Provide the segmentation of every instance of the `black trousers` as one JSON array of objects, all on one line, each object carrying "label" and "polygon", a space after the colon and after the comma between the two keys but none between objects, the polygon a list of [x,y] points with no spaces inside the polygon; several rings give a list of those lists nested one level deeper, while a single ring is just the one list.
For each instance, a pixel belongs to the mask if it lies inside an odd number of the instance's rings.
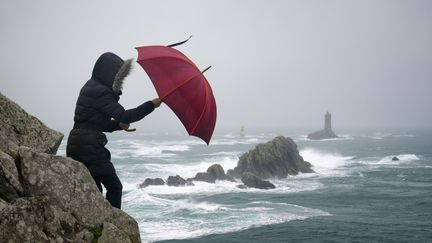
[{"label": "black trousers", "polygon": [[122,185],[117,175],[114,166],[110,161],[106,163],[102,163],[97,165],[87,166],[100,192],[103,193],[102,184],[103,184],[107,191],[106,195],[106,199],[109,201],[112,206],[121,209]]}]

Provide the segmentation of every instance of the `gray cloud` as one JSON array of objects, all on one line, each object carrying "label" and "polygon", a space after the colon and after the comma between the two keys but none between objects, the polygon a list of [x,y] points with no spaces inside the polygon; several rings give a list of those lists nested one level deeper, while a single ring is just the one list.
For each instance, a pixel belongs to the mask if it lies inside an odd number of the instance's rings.
[{"label": "gray cloud", "polygon": [[[1,91],[52,127],[66,132],[72,127],[75,102],[80,88],[90,76],[93,65],[98,56],[106,51],[112,51],[124,58],[137,57],[134,47],[143,45],[170,44],[194,35],[186,45],[178,47],[200,67],[214,66],[206,75],[213,88],[218,106],[217,130],[238,129],[242,124],[247,128],[288,129],[307,128],[314,129],[322,126],[323,115],[327,110],[333,113],[335,129],[398,129],[412,129],[431,128],[432,115],[430,111],[432,82],[432,1],[213,1],[83,1],[6,1],[0,10]],[[127,108],[132,108],[157,95],[144,71],[136,63],[133,72],[127,80],[121,102]],[[163,106],[137,125],[142,131],[184,129],[167,106]]]}]

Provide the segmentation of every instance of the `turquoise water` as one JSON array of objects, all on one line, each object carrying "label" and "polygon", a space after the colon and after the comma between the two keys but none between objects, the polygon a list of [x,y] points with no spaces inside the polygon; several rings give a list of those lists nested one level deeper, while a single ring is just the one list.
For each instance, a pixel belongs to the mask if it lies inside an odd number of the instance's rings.
[{"label": "turquoise water", "polygon": [[[381,133],[377,132],[341,134],[344,138],[322,141],[310,141],[302,134],[283,132],[274,133],[256,132],[242,138],[234,134],[216,134],[209,147],[197,139],[180,134],[124,134],[110,136],[108,146],[112,153],[114,163],[124,187],[123,208],[139,222],[141,237],[144,242],[162,241],[167,242],[432,242],[432,133],[410,133],[403,132]],[[160,177],[165,179],[170,175],[179,175],[185,178],[192,177],[198,172],[204,171],[213,163],[220,163],[225,170],[235,167],[239,156],[259,143],[268,141],[278,135],[290,136],[295,140],[302,156],[314,166],[315,174],[305,174],[280,180],[271,180],[276,186],[276,190],[238,189],[237,183],[218,181],[215,185],[196,181],[195,186],[183,187],[153,186],[141,189],[136,186],[148,178]],[[392,156],[398,156],[400,161],[391,161]],[[64,151],[64,143],[59,152]]]}]

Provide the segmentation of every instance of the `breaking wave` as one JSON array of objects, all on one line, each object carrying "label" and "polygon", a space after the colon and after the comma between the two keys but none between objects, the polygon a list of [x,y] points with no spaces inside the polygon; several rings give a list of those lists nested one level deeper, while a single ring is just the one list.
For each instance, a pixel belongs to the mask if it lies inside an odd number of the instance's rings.
[{"label": "breaking wave", "polygon": [[343,156],[337,153],[330,153],[322,151],[312,148],[306,148],[302,150],[301,149],[300,154],[304,160],[309,162],[313,165],[312,169],[316,172],[321,175],[341,175],[346,173],[348,168],[346,166],[351,163],[354,156]]},{"label": "breaking wave", "polygon": [[[253,202],[247,201],[235,204],[222,204],[205,201],[200,201],[192,199],[183,199],[177,200],[160,198],[144,191],[133,193],[134,196],[124,198],[125,202],[129,204],[130,211],[139,224],[141,236],[144,242],[151,242],[160,240],[192,238],[212,234],[217,234],[238,231],[260,226],[286,222],[293,220],[299,220],[319,216],[329,216],[330,214],[321,210],[304,207],[297,205],[279,202],[262,201],[258,200]],[[132,212],[141,212],[136,214]]]}]

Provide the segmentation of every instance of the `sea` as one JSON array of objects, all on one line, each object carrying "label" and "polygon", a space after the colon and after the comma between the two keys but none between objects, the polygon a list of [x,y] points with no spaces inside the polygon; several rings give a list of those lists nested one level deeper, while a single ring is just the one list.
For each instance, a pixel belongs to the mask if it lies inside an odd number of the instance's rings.
[{"label": "sea", "polygon": [[[208,146],[200,139],[188,136],[185,132],[169,133],[122,132],[109,134],[107,148],[111,151],[112,161],[123,184],[122,209],[136,219],[139,225],[142,242],[342,242],[432,242],[432,132],[380,131],[354,132],[339,134],[340,138],[317,141],[308,140],[305,132],[279,131],[248,131],[244,137],[237,132],[216,132]],[[271,190],[241,189],[236,186],[242,182],[217,181],[213,184],[202,182],[194,182],[194,186],[177,187],[161,186],[138,187],[147,178],[161,178],[166,180],[168,176],[179,175],[184,178],[194,177],[196,173],[206,171],[209,166],[218,163],[226,170],[234,168],[242,154],[254,148],[257,144],[267,142],[280,135],[292,138],[297,144],[300,155],[312,164],[315,173],[301,174],[283,179],[269,179],[277,188]],[[60,147],[58,154],[65,154],[66,137]],[[398,161],[391,160],[396,156]]]}]

